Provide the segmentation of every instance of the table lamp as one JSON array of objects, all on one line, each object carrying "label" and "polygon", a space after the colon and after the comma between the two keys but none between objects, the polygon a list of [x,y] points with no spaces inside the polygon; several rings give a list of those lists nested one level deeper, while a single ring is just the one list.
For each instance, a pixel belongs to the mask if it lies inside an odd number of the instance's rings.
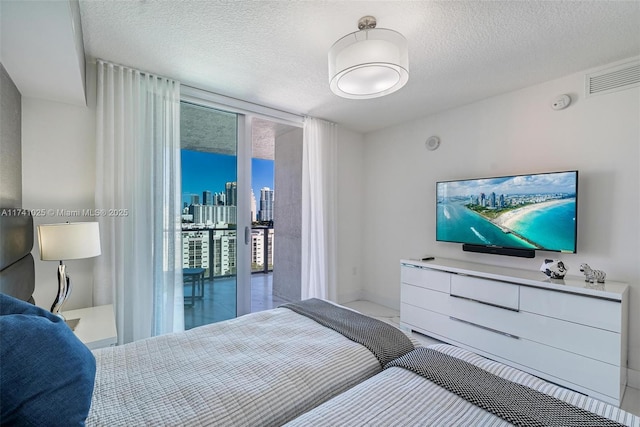
[{"label": "table lamp", "polygon": [[38,231],[40,254],[40,259],[50,261],[54,260],[59,262],[57,274],[58,278],[58,292],[50,310],[54,314],[64,319],[64,316],[60,313],[62,306],[71,293],[71,283],[64,264],[62,260],[81,259],[94,257],[101,254],[99,228],[99,224],[95,222],[80,222],[76,223],[66,223],[39,225]]}]

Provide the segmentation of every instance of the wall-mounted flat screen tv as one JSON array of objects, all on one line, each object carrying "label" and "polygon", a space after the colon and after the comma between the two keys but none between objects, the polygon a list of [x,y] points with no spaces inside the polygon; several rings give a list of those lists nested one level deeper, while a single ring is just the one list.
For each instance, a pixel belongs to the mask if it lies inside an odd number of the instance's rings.
[{"label": "wall-mounted flat screen tv", "polygon": [[[575,253],[577,244],[577,215],[578,171],[573,171],[545,173],[436,182],[437,203],[436,224],[436,241],[462,243],[464,250],[511,255],[515,254],[495,251],[491,248],[519,249],[531,254],[538,250],[571,253]],[[515,255],[533,257],[533,255]]]}]

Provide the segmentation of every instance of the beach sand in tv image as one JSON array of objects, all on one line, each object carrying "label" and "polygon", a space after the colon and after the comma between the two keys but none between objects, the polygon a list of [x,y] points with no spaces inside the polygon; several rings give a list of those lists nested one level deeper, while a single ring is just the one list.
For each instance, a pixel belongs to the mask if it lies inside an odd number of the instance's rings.
[{"label": "beach sand in tv image", "polygon": [[437,219],[436,236],[438,241],[442,241],[514,248],[520,248],[567,252],[575,252],[576,232],[576,217],[577,171],[564,172],[442,182],[437,182]]}]

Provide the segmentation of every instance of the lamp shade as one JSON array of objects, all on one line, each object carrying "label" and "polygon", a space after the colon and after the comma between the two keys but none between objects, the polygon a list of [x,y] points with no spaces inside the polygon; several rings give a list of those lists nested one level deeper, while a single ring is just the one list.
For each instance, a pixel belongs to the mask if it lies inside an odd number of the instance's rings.
[{"label": "lamp shade", "polygon": [[40,260],[57,260],[57,261],[88,258],[97,256],[101,254],[99,227],[98,222],[81,222],[77,223],[66,223],[42,225],[38,225],[38,231],[40,254]]},{"label": "lamp shade", "polygon": [[380,97],[397,91],[407,83],[409,75],[407,39],[398,32],[387,29],[370,28],[358,31],[350,34],[338,40],[331,48],[328,55],[330,88],[336,94],[344,98],[357,99],[366,99]]}]

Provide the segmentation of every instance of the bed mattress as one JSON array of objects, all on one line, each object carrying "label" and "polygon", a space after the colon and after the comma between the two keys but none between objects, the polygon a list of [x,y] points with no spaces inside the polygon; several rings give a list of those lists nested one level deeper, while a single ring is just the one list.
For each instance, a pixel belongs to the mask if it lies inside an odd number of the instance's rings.
[{"label": "bed mattress", "polygon": [[367,348],[320,324],[287,308],[278,308],[190,330],[94,351],[96,359],[96,379],[87,426],[182,425],[276,426],[285,423],[381,371],[381,363]]},{"label": "bed mattress", "polygon": [[[506,426],[513,425],[478,407],[417,374],[399,367],[391,367],[329,401],[301,416],[287,425],[288,427],[301,426],[333,426],[337,425],[360,426]],[[547,382],[524,372],[456,347],[444,344],[439,344],[428,347],[466,361],[498,376],[529,387],[591,412],[605,417],[627,426],[640,427],[640,418],[611,405]]]}]

